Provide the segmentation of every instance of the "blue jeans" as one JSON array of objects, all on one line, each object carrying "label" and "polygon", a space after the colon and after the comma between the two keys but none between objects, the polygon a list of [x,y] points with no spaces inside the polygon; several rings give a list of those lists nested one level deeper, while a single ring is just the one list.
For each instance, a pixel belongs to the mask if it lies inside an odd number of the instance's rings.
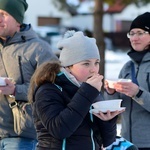
[{"label": "blue jeans", "polygon": [[19,137],[15,138],[10,137],[8,138],[4,138],[0,140],[0,150],[35,150],[37,142],[36,140],[25,138],[19,138],[21,137],[17,138]]}]

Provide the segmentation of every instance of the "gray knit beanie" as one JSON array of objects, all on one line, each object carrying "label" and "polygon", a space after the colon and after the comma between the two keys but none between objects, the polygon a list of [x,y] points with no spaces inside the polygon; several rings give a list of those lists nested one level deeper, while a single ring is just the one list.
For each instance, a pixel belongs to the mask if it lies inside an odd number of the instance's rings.
[{"label": "gray knit beanie", "polygon": [[90,38],[86,36],[84,36],[83,32],[79,31],[78,32],[72,31],[67,31],[64,36],[64,38],[60,41],[58,42],[57,46],[60,50],[61,49],[59,60],[61,61],[61,65],[65,67],[67,66],[71,66],[72,65],[80,62],[86,60],[95,58],[100,60],[100,56],[98,48],[96,44],[96,40],[94,38]]},{"label": "gray knit beanie", "polygon": [[23,23],[24,15],[24,14],[28,7],[28,5],[26,1],[27,0],[0,0],[0,9],[5,11],[11,15],[14,19],[16,19],[17,22],[21,24]]}]

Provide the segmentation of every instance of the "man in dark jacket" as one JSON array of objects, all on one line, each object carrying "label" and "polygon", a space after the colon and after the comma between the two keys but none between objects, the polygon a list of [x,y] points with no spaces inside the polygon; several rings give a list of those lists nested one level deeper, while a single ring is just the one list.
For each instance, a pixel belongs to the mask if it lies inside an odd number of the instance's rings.
[{"label": "man in dark jacket", "polygon": [[[26,129],[28,130],[18,135],[14,130],[14,124],[12,111],[9,105],[8,100],[10,96],[14,98],[19,103],[28,101],[27,96],[28,86],[30,82],[30,79],[36,68],[41,64],[46,61],[52,60],[56,60],[57,58],[52,52],[49,45],[45,42],[38,38],[36,34],[32,29],[31,25],[23,24],[24,14],[28,7],[26,0],[0,0],[0,77],[9,77],[5,80],[6,86],[1,85],[0,88],[0,145],[0,149],[6,150],[33,150],[35,146],[36,142],[36,135],[35,130]],[[11,78],[11,80],[8,79]]]}]

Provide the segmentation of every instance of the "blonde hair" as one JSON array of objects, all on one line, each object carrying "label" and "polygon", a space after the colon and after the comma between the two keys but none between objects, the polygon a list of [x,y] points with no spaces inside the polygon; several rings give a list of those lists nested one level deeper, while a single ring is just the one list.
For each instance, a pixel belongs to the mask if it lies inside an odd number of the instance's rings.
[{"label": "blonde hair", "polygon": [[39,87],[40,86],[46,82],[54,83],[55,81],[56,76],[60,71],[60,62],[58,61],[49,61],[51,62],[46,62],[40,65],[35,71],[31,78],[29,87],[28,92],[28,98],[29,102],[33,102],[33,95],[35,94],[34,91],[35,93],[35,88]]}]

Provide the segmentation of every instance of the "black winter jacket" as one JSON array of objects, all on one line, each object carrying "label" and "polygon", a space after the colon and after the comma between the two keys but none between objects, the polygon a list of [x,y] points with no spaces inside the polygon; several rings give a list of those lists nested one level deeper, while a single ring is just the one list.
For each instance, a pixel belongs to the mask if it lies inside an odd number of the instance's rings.
[{"label": "black winter jacket", "polygon": [[40,150],[99,150],[99,146],[96,142],[95,138],[93,138],[92,131],[87,122],[85,118],[86,116],[93,118],[94,122],[99,128],[103,142],[103,145],[106,146],[110,145],[115,140],[116,132],[116,118],[110,121],[103,121],[97,118],[92,115],[90,117],[89,110],[91,105],[99,94],[99,92],[93,87],[87,83],[83,83],[80,88],[76,86],[66,78],[64,74],[61,74],[56,80],[55,84],[47,83],[43,84],[36,92],[35,96],[35,100],[33,104],[33,110],[34,120],[37,132],[38,140],[38,144],[37,149]]}]

